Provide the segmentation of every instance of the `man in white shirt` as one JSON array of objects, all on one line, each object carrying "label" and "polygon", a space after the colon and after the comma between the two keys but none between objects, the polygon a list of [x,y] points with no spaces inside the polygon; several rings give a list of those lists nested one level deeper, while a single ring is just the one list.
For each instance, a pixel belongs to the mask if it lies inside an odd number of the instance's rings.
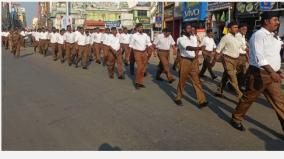
[{"label": "man in white shirt", "polygon": [[249,67],[247,71],[247,90],[245,94],[239,102],[232,115],[231,125],[238,130],[244,131],[245,129],[241,122],[242,122],[246,113],[255,100],[256,100],[262,92],[272,106],[276,113],[283,131],[284,133],[284,97],[283,90],[281,90],[281,81],[283,77],[280,70],[281,66],[281,60],[279,54],[281,48],[281,44],[278,39],[274,37],[273,31],[279,27],[280,21],[279,23],[278,13],[272,11],[270,12],[263,12],[261,16],[261,20],[262,28],[255,32],[252,36],[249,43],[249,47],[250,51],[249,56]]},{"label": "man in white shirt", "polygon": [[122,49],[125,54],[125,64],[127,67],[130,63],[130,52],[131,50],[129,46],[130,38],[130,36],[132,35],[128,34],[128,32],[127,28],[123,28],[123,32],[120,35],[120,41]]},{"label": "man in white shirt", "polygon": [[145,88],[145,87],[143,84],[144,75],[145,69],[147,62],[147,51],[152,44],[149,37],[146,33],[143,33],[143,27],[142,23],[139,23],[135,25],[138,32],[132,35],[131,40],[129,46],[133,49],[135,58],[135,62],[137,63],[137,69],[135,75],[135,87],[136,89]]},{"label": "man in white shirt", "polygon": [[240,90],[244,85],[245,77],[246,67],[248,59],[248,50],[246,38],[246,34],[248,29],[246,24],[240,24],[239,28],[239,32],[236,35],[236,36],[242,44],[242,45],[246,47],[241,47],[240,50],[240,55],[238,59],[237,70],[237,77],[238,83]]},{"label": "man in white shirt", "polygon": [[177,88],[177,95],[175,101],[175,102],[178,106],[182,106],[182,102],[181,99],[183,95],[183,91],[187,81],[188,81],[189,77],[190,77],[199,105],[200,108],[206,107],[208,103],[202,88],[201,82],[198,75],[199,71],[198,52],[198,51],[202,49],[202,48],[197,46],[197,43],[193,41],[193,40],[189,37],[193,35],[191,30],[191,26],[187,23],[185,30],[185,35],[182,36],[179,41],[179,46],[181,57],[180,67],[179,78],[179,82]]},{"label": "man in white shirt", "polygon": [[89,31],[87,30],[85,31],[86,39],[86,50],[88,55],[86,56],[88,56],[88,60],[86,61],[92,61],[92,47],[91,49],[92,43],[92,37]]},{"label": "man in white shirt", "polygon": [[229,79],[234,89],[237,94],[238,99],[240,99],[241,98],[243,94],[240,90],[238,84],[236,73],[237,73],[238,57],[239,59],[240,48],[245,47],[242,44],[235,35],[238,31],[238,24],[235,22],[231,22],[228,24],[229,32],[229,33],[223,37],[222,38],[218,46],[217,45],[216,53],[218,54],[222,53],[223,59],[223,64],[224,70],[222,78],[222,82],[221,82],[219,87],[218,90],[215,95],[221,97],[223,97],[223,91],[225,86],[226,86],[228,79]]},{"label": "man in white shirt", "polygon": [[40,50],[39,51],[40,46],[40,38],[39,40],[41,32],[41,28],[39,28],[34,34],[34,50],[35,54],[36,52],[37,47],[39,52]]},{"label": "man in white shirt", "polygon": [[67,30],[64,34],[64,36],[66,51],[66,56],[68,65],[71,66],[73,62],[74,58],[75,46],[75,32],[72,32],[72,29],[70,25],[67,26]]},{"label": "man in white shirt", "polygon": [[110,51],[108,52],[107,63],[107,64],[109,76],[112,80],[114,78],[114,74],[115,62],[117,65],[118,75],[118,79],[124,79],[123,70],[123,61],[121,48],[120,43],[120,39],[117,33],[117,30],[114,26],[111,30],[112,34],[111,33],[109,37],[109,41]]},{"label": "man in white shirt", "polygon": [[179,42],[182,37],[185,33],[183,30],[181,33],[181,35],[178,39],[177,37],[177,45],[176,43],[177,47],[177,55],[174,61],[174,63],[172,68],[175,72],[176,70],[177,65],[179,69],[180,68],[180,64],[181,58],[179,47]]},{"label": "man in white shirt", "polygon": [[164,80],[160,77],[163,72],[165,73],[168,79],[168,82],[171,83],[175,81],[175,80],[172,75],[169,68],[170,49],[172,47],[174,55],[176,55],[175,41],[173,39],[171,35],[171,30],[166,28],[164,28],[161,34],[158,34],[153,43],[154,43],[154,48],[155,46],[157,53],[158,51],[158,56],[160,61],[158,67],[157,73],[156,76],[156,80],[162,81]]},{"label": "man in white shirt", "polygon": [[65,39],[64,32],[65,34],[65,29],[61,29],[59,34],[55,34],[58,36],[56,36],[56,40],[58,51],[57,58],[60,59],[61,63],[64,63],[64,58],[63,54],[65,49],[66,44],[65,46]]},{"label": "man in white shirt", "polygon": [[78,55],[77,55],[78,57],[76,61],[76,69],[78,66],[78,64],[81,60],[81,65],[83,69],[87,69],[87,64],[88,54],[87,50],[88,51],[87,45],[89,44],[87,40],[89,39],[87,37],[85,33],[84,35],[84,29],[81,27],[80,26],[79,33],[76,37],[75,39],[76,45],[78,48]]},{"label": "man in white shirt", "polygon": [[202,68],[199,74],[200,77],[205,77],[204,74],[208,68],[209,74],[210,72],[211,77],[213,80],[217,78],[217,76],[213,73],[212,68],[213,67],[212,62],[214,55],[214,53],[216,49],[216,45],[213,38],[213,34],[212,29],[208,29],[206,32],[207,34],[206,38],[205,36],[202,42],[201,41],[202,51],[203,57],[204,59]]},{"label": "man in white shirt", "polygon": [[57,59],[57,40],[56,42],[58,34],[57,32],[56,34],[56,28],[54,27],[52,27],[52,31],[49,35],[50,41],[50,45],[53,57],[53,60],[56,61]]},{"label": "man in white shirt", "polygon": [[8,38],[9,34],[10,34],[8,30],[5,30],[4,32],[3,30],[2,39],[4,43],[3,43],[5,48],[8,49],[8,43],[9,39]]},{"label": "man in white shirt", "polygon": [[110,29],[108,28],[106,28],[104,33],[102,35],[101,39],[101,43],[103,47],[103,63],[104,67],[106,65],[108,53],[110,48],[109,47],[109,41]]},{"label": "man in white shirt", "polygon": [[42,27],[42,31],[39,36],[40,44],[40,53],[44,55],[46,58],[48,48],[49,40],[49,34],[47,29],[43,28]]},{"label": "man in white shirt", "polygon": [[99,28],[98,27],[95,29],[95,33],[93,33],[93,45],[95,53],[96,63],[101,64],[101,58],[100,60],[101,54],[102,49],[103,51],[103,47],[101,43],[102,33],[101,33]]},{"label": "man in white shirt", "polygon": [[22,30],[20,33],[22,41],[23,42],[21,42],[23,47],[25,47],[25,43],[26,31],[27,30],[23,29]]}]

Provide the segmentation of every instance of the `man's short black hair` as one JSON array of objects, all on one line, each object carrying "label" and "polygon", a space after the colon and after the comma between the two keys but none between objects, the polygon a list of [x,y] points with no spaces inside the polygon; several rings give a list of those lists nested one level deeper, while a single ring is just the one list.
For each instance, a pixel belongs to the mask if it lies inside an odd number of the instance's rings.
[{"label": "man's short black hair", "polygon": [[106,28],[105,30],[110,31],[110,28]]},{"label": "man's short black hair", "polygon": [[67,29],[69,27],[71,27],[71,25],[67,25]]},{"label": "man's short black hair", "polygon": [[249,26],[245,23],[241,23],[238,27],[240,28],[244,27],[248,27]]},{"label": "man's short black hair", "polygon": [[60,31],[60,32],[64,32],[65,30],[63,27]]},{"label": "man's short black hair", "polygon": [[161,31],[164,32],[171,32],[173,31],[169,28],[165,28]]},{"label": "man's short black hair", "polygon": [[267,20],[271,19],[273,17],[279,17],[279,12],[273,11],[267,11],[263,12],[260,16],[261,16],[261,25],[264,25],[264,21]]},{"label": "man's short black hair", "polygon": [[141,23],[137,23],[135,27],[137,28],[143,26],[143,24]]},{"label": "man's short black hair", "polygon": [[238,25],[238,23],[234,21],[233,21],[229,23],[227,27],[230,28],[235,25],[239,26]]},{"label": "man's short black hair", "polygon": [[208,33],[206,34],[212,33],[212,29],[207,29],[206,33]]},{"label": "man's short black hair", "polygon": [[116,30],[116,27],[112,27],[111,30]]}]

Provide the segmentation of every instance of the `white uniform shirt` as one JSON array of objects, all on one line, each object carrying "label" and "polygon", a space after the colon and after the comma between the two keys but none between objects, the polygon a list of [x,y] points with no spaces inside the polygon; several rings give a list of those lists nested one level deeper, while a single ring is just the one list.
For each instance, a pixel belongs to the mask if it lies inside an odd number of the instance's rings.
[{"label": "white uniform shirt", "polygon": [[20,34],[21,36],[25,36],[26,35],[25,31],[21,31]]},{"label": "white uniform shirt", "polygon": [[101,41],[102,35],[102,34],[100,31],[99,33],[95,32],[94,35],[94,43],[101,43],[102,39]]},{"label": "white uniform shirt", "polygon": [[42,32],[35,32],[35,41],[39,41],[41,33]]},{"label": "white uniform shirt", "polygon": [[64,44],[65,38],[64,33],[62,36],[59,32],[57,35],[56,33],[56,42],[59,44]]},{"label": "white uniform shirt", "polygon": [[216,49],[216,45],[213,38],[211,38],[207,36],[205,38],[204,36],[203,42],[202,40],[201,46],[205,46],[205,50],[210,51],[214,51],[212,50]]},{"label": "white uniform shirt", "polygon": [[67,43],[74,43],[75,41],[75,33],[74,32],[70,32],[68,31],[64,33],[64,39],[65,39]]},{"label": "white uniform shirt", "polygon": [[108,45],[108,41],[107,43],[109,34],[105,33],[103,33],[101,37],[101,42],[106,45]]},{"label": "white uniform shirt", "polygon": [[109,34],[109,39],[110,47],[117,51],[120,49],[120,38],[117,34],[115,37],[112,33],[110,36]]},{"label": "white uniform shirt", "polygon": [[162,34],[158,34],[153,43],[156,45],[156,48],[164,50],[170,50],[170,47],[174,45],[175,45],[175,41],[173,39],[171,35],[170,35],[167,37],[165,37],[164,33],[160,33]]},{"label": "white uniform shirt", "polygon": [[129,44],[130,41],[130,37],[131,35],[127,33],[128,34],[123,33],[121,34],[120,35],[120,43],[125,44]]},{"label": "white uniform shirt", "polygon": [[218,46],[217,47],[216,52],[220,53],[221,51],[224,54],[229,56],[233,58],[238,58],[239,56],[240,51],[241,47],[245,48],[246,47],[242,45],[242,44],[238,39],[238,38],[230,33],[229,33],[223,37],[220,42]]},{"label": "white uniform shirt", "polygon": [[37,32],[33,31],[32,31],[31,35],[34,37],[35,37],[35,33]]},{"label": "white uniform shirt", "polygon": [[255,32],[252,36],[249,42],[249,47],[250,51],[249,58],[249,64],[257,67],[260,68],[265,65],[270,65],[274,71],[279,71],[281,67],[281,59],[280,55],[281,45],[281,41],[280,41],[274,37],[274,33],[270,32],[264,28],[261,28],[261,29]]},{"label": "white uniform shirt", "polygon": [[133,34],[131,38],[131,40],[129,46],[134,49],[137,50],[141,51],[145,51],[147,46],[151,46],[152,45],[150,39],[150,37],[145,33],[139,34],[141,33],[136,32],[138,33]]},{"label": "white uniform shirt", "polygon": [[7,36],[11,33],[7,32],[3,32],[2,35],[2,36],[7,37],[9,37]]},{"label": "white uniform shirt", "polygon": [[77,35],[76,34],[75,41],[76,42],[78,43],[78,45],[83,46],[87,45],[87,36],[85,34],[81,34],[81,33]]},{"label": "white uniform shirt", "polygon": [[47,32],[41,32],[39,36],[39,39],[44,40],[48,40],[49,39],[48,36],[49,38],[49,33]]},{"label": "white uniform shirt", "polygon": [[86,39],[85,44],[88,45],[92,43],[92,37],[89,33],[89,35],[84,35],[86,36],[85,41]]},{"label": "white uniform shirt", "polygon": [[191,39],[185,35],[183,35],[183,36],[179,38],[179,45],[180,53],[182,57],[193,58],[195,58],[196,54],[195,55],[195,51],[190,51],[186,50],[186,47],[189,46],[193,47],[197,47],[197,46],[196,42],[192,39]]},{"label": "white uniform shirt", "polygon": [[55,32],[54,34],[53,32],[49,34],[50,39],[50,43],[56,43],[56,39],[58,35],[56,34],[59,34]]},{"label": "white uniform shirt", "polygon": [[240,33],[237,33],[236,36],[242,44],[242,46],[243,46],[245,47],[241,47],[240,50],[240,54],[246,54],[247,43],[245,37],[245,36]]}]

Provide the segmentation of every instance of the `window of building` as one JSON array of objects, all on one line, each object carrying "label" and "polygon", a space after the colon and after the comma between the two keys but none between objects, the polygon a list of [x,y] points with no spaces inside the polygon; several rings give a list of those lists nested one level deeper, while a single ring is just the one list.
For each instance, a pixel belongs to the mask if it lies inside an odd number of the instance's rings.
[{"label": "window of building", "polygon": [[137,13],[138,16],[147,16],[147,10],[138,10]]}]

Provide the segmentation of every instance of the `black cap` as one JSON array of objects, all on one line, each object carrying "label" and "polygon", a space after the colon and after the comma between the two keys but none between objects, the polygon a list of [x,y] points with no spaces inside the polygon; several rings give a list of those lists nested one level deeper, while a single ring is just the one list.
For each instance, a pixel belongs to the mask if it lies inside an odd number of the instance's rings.
[{"label": "black cap", "polygon": [[261,19],[263,20],[267,19],[271,19],[273,17],[279,17],[279,12],[275,11],[266,11],[261,14]]}]

